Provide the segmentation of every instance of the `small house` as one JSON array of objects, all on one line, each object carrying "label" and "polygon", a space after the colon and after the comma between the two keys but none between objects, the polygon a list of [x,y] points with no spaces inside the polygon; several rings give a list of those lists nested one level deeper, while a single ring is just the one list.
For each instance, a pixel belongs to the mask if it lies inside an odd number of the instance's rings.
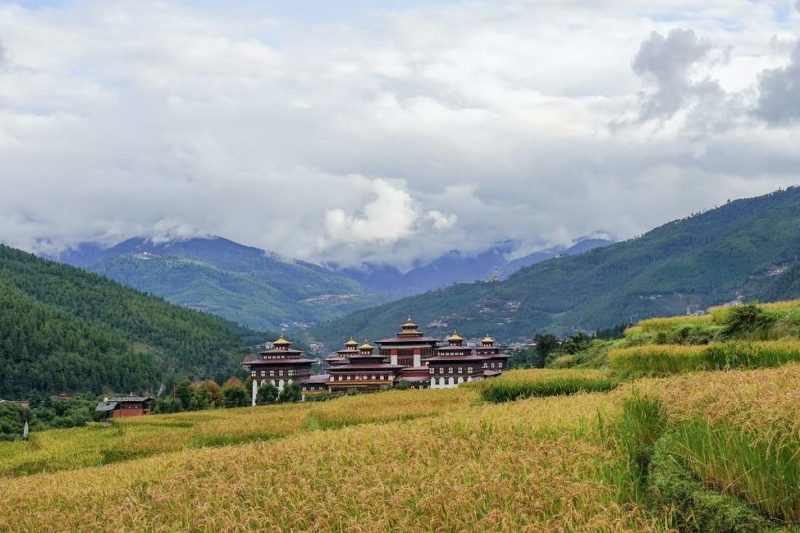
[{"label": "small house", "polygon": [[117,418],[146,415],[150,413],[154,399],[150,397],[119,397],[98,403],[95,411],[102,414],[107,418]]}]

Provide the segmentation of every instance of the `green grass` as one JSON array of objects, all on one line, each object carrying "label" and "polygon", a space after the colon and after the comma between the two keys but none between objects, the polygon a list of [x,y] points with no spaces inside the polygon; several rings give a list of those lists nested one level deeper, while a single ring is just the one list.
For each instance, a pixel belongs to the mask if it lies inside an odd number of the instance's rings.
[{"label": "green grass", "polygon": [[800,341],[792,340],[755,342],[737,341],[711,344],[706,346],[684,345],[652,345],[636,346],[614,350],[609,353],[609,362],[611,369],[624,376],[651,375],[668,375],[694,371],[721,370],[740,368],[763,368],[776,367],[792,362],[800,361]]},{"label": "green grass", "polygon": [[504,376],[480,382],[481,399],[494,403],[502,403],[526,398],[569,395],[584,392],[604,392],[614,389],[618,384],[617,380],[611,378],[601,371],[593,370],[521,370],[508,373]]}]

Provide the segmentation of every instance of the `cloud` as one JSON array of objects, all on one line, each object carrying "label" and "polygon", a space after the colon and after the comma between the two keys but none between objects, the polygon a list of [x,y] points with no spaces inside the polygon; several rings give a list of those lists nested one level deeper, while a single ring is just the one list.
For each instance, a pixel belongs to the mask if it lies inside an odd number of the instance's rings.
[{"label": "cloud", "polygon": [[766,2],[657,0],[646,5],[631,0],[470,2],[395,3],[393,10],[371,1],[366,12],[355,7],[344,16],[304,19],[300,9],[273,11],[263,2],[224,3],[141,0],[81,0],[32,10],[9,2],[0,5],[0,39],[13,63],[0,71],[0,240],[31,250],[53,251],[88,239],[111,243],[137,234],[165,239],[213,233],[290,256],[320,262],[414,264],[453,249],[472,254],[509,238],[529,248],[563,243],[601,229],[623,238],[734,197],[760,194],[795,182],[800,168],[795,123],[767,129],[747,111],[758,105],[759,72],[787,69],[785,53],[773,47],[773,36],[786,41],[787,31]]},{"label": "cloud", "polygon": [[642,43],[632,63],[632,67],[635,73],[645,78],[654,85],[655,91],[645,96],[642,103],[641,118],[645,120],[654,118],[669,119],[685,105],[689,99],[719,93],[720,89],[718,84],[710,80],[692,81],[691,76],[695,67],[709,56],[712,46],[708,41],[700,40],[692,29],[672,29],[666,37],[658,32],[653,32],[649,38]]},{"label": "cloud", "polygon": [[782,68],[769,69],[762,72],[759,84],[759,97],[756,114],[771,125],[784,125],[796,122],[800,119],[800,40],[792,52],[790,64]]}]

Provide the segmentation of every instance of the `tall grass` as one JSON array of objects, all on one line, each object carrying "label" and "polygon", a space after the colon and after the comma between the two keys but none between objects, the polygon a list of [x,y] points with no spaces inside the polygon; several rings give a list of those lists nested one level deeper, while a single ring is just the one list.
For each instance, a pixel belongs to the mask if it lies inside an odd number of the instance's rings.
[{"label": "tall grass", "polygon": [[609,364],[612,369],[625,375],[667,375],[693,371],[745,368],[775,367],[791,362],[800,361],[800,341],[793,340],[752,342],[736,341],[699,346],[693,345],[648,345],[617,349],[609,352]]},{"label": "tall grass", "polygon": [[662,331],[670,329],[676,326],[697,325],[706,325],[712,323],[713,320],[712,315],[694,315],[690,316],[684,316],[662,317],[648,319],[640,321],[637,325],[629,328],[625,332],[638,333],[649,333]]},{"label": "tall grass", "polygon": [[512,371],[500,377],[484,381],[479,383],[481,398],[486,401],[494,403],[508,402],[526,398],[567,395],[583,392],[603,392],[611,390],[617,386],[617,381],[611,378],[604,372],[597,370],[580,370],[542,369]]},{"label": "tall grass", "polygon": [[780,368],[742,371],[697,373],[676,378],[638,381],[633,385],[640,393],[657,398],[666,416],[675,441],[670,450],[706,487],[711,487],[741,500],[770,517],[789,522],[800,522],[800,388],[800,365],[791,364]]},{"label": "tall grass", "polygon": [[800,521],[800,435],[784,435],[765,441],[740,429],[723,424],[712,425],[698,418],[678,425],[674,430],[680,443],[680,454],[687,462],[691,470],[707,484],[725,492],[739,497],[773,518],[793,522]]}]

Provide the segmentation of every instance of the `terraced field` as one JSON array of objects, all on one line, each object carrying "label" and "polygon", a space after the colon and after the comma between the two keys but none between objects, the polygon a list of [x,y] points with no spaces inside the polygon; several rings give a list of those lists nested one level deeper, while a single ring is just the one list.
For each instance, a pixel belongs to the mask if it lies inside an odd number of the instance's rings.
[{"label": "terraced field", "polygon": [[[787,334],[775,339],[777,328],[791,319],[779,316],[760,323],[771,328],[698,344],[658,343],[665,338],[686,338],[679,328],[729,328],[730,310],[706,318],[674,319],[637,325],[611,356],[609,369],[526,370],[452,390],[386,392],[316,403],[143,417],[101,426],[38,433],[28,442],[0,443],[0,530],[180,531],[184,530],[485,531],[645,531],[649,530],[724,531],[795,530],[800,524],[800,368],[791,358],[763,354],[792,353],[796,339]],[[707,360],[706,352],[724,346],[733,363],[712,366],[664,363],[670,357]],[[662,377],[643,377],[619,370],[617,359],[636,358],[638,371]],[[795,313],[796,304],[767,308],[766,313]]]}]

